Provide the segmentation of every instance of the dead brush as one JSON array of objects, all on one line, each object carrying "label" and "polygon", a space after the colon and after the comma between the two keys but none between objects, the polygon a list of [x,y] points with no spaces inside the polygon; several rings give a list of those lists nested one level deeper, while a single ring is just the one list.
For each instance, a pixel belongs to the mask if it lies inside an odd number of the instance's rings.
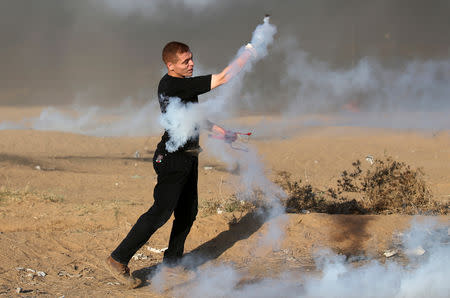
[{"label": "dead brush", "polygon": [[313,190],[312,186],[309,184],[303,186],[301,180],[297,181],[292,181],[291,174],[285,171],[278,172],[278,177],[275,182],[283,188],[288,195],[288,196],[283,202],[287,212],[296,213],[301,212],[304,210],[311,210],[319,212],[325,212],[326,208],[326,203],[323,197],[319,197]]},{"label": "dead brush", "polygon": [[352,163],[353,170],[349,172],[344,170],[341,175],[341,179],[337,179],[337,189],[330,188],[327,193],[333,198],[342,201],[349,201],[344,193],[359,193],[361,200],[361,206],[370,213],[393,213],[416,214],[428,213],[431,214],[446,214],[449,208],[433,200],[431,192],[424,179],[424,172],[420,169],[413,169],[404,162],[396,161],[391,157],[387,157],[383,160],[379,159],[375,159],[373,165],[364,172],[361,169],[361,164],[359,160]]},{"label": "dead brush", "polygon": [[449,204],[442,204],[433,200],[431,192],[424,179],[424,172],[420,169],[413,169],[403,162],[396,161],[387,156],[384,160],[376,159],[370,168],[363,171],[359,160],[352,163],[353,168],[342,172],[336,188],[330,188],[325,192],[313,188],[310,184],[302,185],[301,180],[293,181],[290,173],[283,171],[278,173],[277,183],[288,193],[288,197],[283,201],[287,212],[301,213],[305,210],[335,214],[382,214],[391,213],[414,214],[448,214]]}]

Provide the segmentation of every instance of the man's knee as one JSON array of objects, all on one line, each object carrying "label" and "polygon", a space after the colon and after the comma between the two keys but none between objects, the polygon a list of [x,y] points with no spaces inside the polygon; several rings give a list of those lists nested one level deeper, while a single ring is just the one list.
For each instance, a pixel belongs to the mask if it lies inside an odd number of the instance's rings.
[{"label": "man's knee", "polygon": [[177,221],[183,222],[187,225],[192,225],[192,224],[195,220],[198,213],[198,208],[196,207],[194,207],[190,209],[192,210],[187,209],[189,210],[181,209],[180,211],[179,209],[174,211],[176,212],[174,214]]}]

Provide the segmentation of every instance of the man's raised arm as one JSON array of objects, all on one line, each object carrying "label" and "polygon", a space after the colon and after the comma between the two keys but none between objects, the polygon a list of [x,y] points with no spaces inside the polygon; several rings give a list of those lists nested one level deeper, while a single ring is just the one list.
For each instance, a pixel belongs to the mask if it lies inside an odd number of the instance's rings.
[{"label": "man's raised arm", "polygon": [[220,73],[212,75],[211,84],[211,90],[227,82],[233,77],[241,70],[251,57],[256,57],[257,55],[255,48],[251,44],[247,44],[245,49],[238,58],[237,58]]}]

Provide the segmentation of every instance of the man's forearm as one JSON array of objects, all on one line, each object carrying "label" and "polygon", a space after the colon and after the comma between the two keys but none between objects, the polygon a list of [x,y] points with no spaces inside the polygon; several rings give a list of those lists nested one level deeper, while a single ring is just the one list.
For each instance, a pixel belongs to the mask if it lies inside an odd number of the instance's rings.
[{"label": "man's forearm", "polygon": [[226,83],[240,71],[245,65],[251,57],[256,55],[254,50],[252,46],[246,47],[245,51],[229,65],[224,69],[221,73],[212,75],[211,84],[211,90],[221,85]]}]

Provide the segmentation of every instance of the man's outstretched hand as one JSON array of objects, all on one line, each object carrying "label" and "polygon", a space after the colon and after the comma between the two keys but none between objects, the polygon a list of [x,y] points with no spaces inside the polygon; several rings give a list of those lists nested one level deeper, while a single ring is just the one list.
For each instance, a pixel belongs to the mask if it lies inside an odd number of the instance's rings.
[{"label": "man's outstretched hand", "polygon": [[254,46],[250,43],[249,43],[245,46],[245,50],[249,52],[254,59],[258,57],[258,55],[257,51]]},{"label": "man's outstretched hand", "polygon": [[211,130],[216,134],[218,138],[222,139],[227,143],[231,143],[237,140],[237,133],[233,132],[234,131],[227,130],[215,124],[214,124]]}]

